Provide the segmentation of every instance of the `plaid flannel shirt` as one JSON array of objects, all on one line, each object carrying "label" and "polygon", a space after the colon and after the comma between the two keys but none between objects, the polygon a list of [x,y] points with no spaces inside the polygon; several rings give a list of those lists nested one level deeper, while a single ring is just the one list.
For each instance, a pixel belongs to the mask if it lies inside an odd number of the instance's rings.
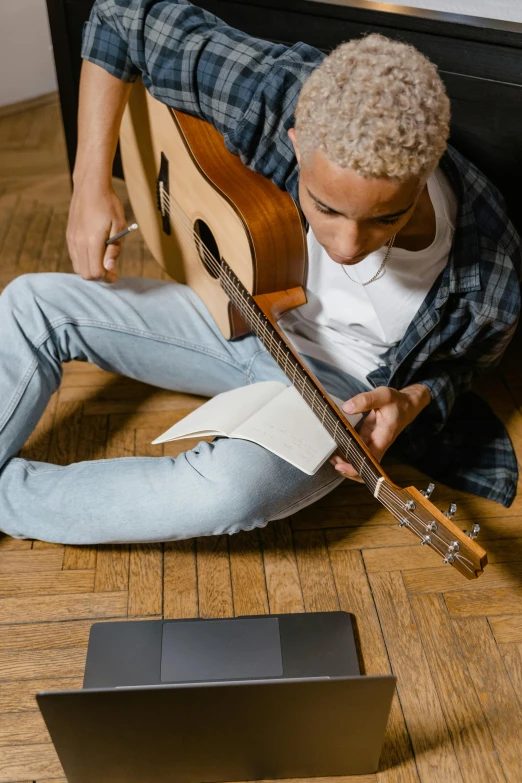
[{"label": "plaid flannel shirt", "polygon": [[[516,494],[517,464],[509,436],[486,404],[468,392],[474,375],[497,364],[514,332],[520,309],[519,271],[521,258],[520,240],[506,214],[503,199],[497,190],[474,165],[450,147],[441,162],[459,197],[459,211],[452,249],[446,266],[428,294],[400,343],[387,354],[384,364],[367,377],[372,385],[389,385],[398,389],[417,381],[429,387],[433,401],[398,439],[405,457],[435,477],[457,488],[467,490],[509,506]],[[286,131],[293,126],[295,105],[303,83],[326,55],[303,42],[289,47],[254,38],[225,24],[222,20],[184,0],[97,0],[84,30],[82,56],[124,81],[133,81],[139,73],[151,94],[166,104],[209,121],[223,134],[227,148],[298,201],[298,166]]]}]

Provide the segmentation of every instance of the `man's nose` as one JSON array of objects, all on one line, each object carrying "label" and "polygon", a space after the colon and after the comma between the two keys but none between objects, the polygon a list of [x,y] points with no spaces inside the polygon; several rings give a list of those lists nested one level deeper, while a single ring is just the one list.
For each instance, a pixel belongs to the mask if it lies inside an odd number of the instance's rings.
[{"label": "man's nose", "polygon": [[358,224],[354,223],[343,228],[336,238],[336,246],[335,253],[340,256],[347,258],[355,257],[364,252],[367,241],[366,233]]}]

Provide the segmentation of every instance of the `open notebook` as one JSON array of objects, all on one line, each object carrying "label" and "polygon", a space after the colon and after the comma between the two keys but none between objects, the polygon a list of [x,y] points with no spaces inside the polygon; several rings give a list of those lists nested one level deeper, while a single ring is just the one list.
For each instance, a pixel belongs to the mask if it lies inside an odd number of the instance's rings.
[{"label": "open notebook", "polygon": [[[224,436],[252,441],[264,447],[309,475],[314,474],[336,448],[336,443],[294,387],[275,381],[265,381],[238,388],[217,395],[177,423],[155,440],[154,444],[186,438],[210,436]],[[361,414],[346,416],[353,427],[360,420]],[[332,397],[335,403],[341,408],[342,401]]]}]

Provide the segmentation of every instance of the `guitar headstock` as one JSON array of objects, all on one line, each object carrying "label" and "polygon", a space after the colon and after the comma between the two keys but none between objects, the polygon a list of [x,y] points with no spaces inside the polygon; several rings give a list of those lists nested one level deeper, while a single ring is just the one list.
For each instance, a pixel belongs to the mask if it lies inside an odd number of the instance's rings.
[{"label": "guitar headstock", "polygon": [[470,580],[479,577],[487,564],[487,553],[474,540],[480,528],[475,524],[470,532],[461,531],[451,519],[456,510],[455,504],[451,504],[449,511],[443,513],[431,502],[430,497],[434,487],[431,483],[426,492],[422,492],[412,486],[405,489],[389,486],[386,481],[386,486],[379,489],[377,495],[399,521],[399,527],[406,527],[420,538],[420,544],[429,546],[441,555],[444,563],[450,564]]}]

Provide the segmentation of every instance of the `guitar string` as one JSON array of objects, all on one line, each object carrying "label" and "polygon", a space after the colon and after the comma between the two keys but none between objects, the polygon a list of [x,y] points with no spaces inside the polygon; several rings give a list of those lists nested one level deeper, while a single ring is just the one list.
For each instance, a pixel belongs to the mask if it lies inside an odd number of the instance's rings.
[{"label": "guitar string", "polygon": [[[210,252],[204,243],[194,230],[187,215],[177,201],[164,192],[162,197],[169,203],[169,218],[174,218],[170,208],[175,205],[187,226],[180,225],[186,235],[194,240],[200,252],[204,254],[207,262],[218,279],[223,283],[227,283],[231,291],[240,295],[240,291],[235,288],[233,281],[226,274],[227,270],[223,266]],[[280,344],[267,329],[267,324],[263,322],[256,310],[242,297],[239,304],[234,300],[234,304],[246,318],[255,319],[258,327],[263,332],[265,339],[278,354],[283,353],[287,374],[289,358],[294,362],[294,387],[299,391],[295,379],[296,369],[302,370],[291,353],[282,349]],[[385,507],[394,515],[406,520],[404,505],[384,483],[378,494],[378,498]],[[444,547],[448,547],[448,542],[436,532],[426,530],[426,523],[416,514],[409,511],[410,516],[424,528],[419,530],[408,521],[405,525],[421,539],[429,532],[432,545],[434,535]],[[362,457],[354,448],[355,439],[340,432],[340,438],[348,459],[352,459],[350,450],[359,461]],[[311,399],[307,376],[303,376],[303,384],[301,394],[314,411],[313,403],[318,390],[314,387]],[[361,466],[358,470],[364,480],[364,469],[369,470],[369,477],[376,483],[376,477],[370,467],[366,465],[366,455],[363,456]],[[326,402],[323,408],[328,416],[330,425],[336,430],[340,422],[333,418]],[[462,562],[462,565],[471,571],[475,570]],[[383,493],[388,497],[388,503],[383,499]],[[459,561],[465,559],[459,554]],[[440,555],[446,553],[438,549]],[[323,412],[323,427],[325,415]],[[393,503],[395,508],[388,504]]]}]

